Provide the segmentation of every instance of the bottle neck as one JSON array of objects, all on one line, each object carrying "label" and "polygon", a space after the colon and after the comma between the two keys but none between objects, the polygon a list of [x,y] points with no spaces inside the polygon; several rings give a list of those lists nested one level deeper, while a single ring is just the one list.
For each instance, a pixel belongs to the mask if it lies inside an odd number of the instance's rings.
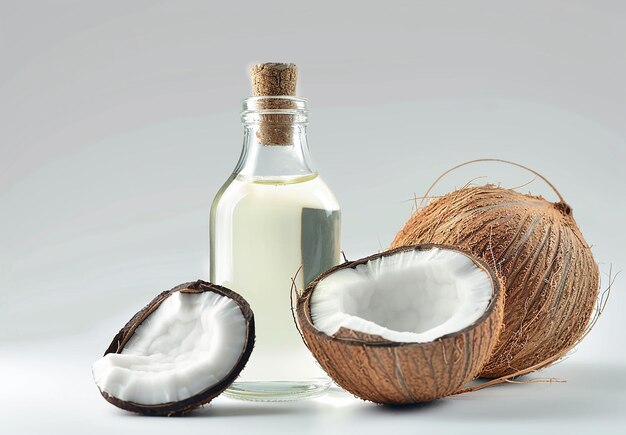
[{"label": "bottle neck", "polygon": [[306,129],[307,117],[306,100],[294,97],[253,97],[244,101],[244,110],[242,114],[242,121],[244,125],[244,140],[242,153],[234,172],[235,177],[256,181],[279,182],[294,182],[317,175],[311,159],[307,142]]}]

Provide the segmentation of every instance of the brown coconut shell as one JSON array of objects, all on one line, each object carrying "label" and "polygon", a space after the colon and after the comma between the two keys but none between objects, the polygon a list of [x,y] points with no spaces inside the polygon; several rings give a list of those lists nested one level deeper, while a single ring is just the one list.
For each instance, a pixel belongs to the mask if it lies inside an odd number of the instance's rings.
[{"label": "brown coconut shell", "polygon": [[480,257],[499,272],[505,282],[506,294],[504,313],[504,327],[493,355],[481,372],[481,376],[492,378],[510,375],[535,366],[566,351],[580,339],[590,319],[599,291],[599,273],[590,248],[583,237],[573,217],[572,210],[565,202],[551,203],[542,198],[523,194],[512,190],[489,185],[460,189],[437,199],[413,214],[396,236],[390,247],[426,243],[450,244]]},{"label": "brown coconut shell", "polygon": [[108,402],[122,409],[147,415],[166,416],[183,415],[204,404],[208,403],[228,388],[241,372],[248,360],[253,348],[255,335],[254,316],[246,300],[240,295],[224,287],[199,280],[195,282],[184,283],[158,295],[147,305],[130,319],[126,325],[118,332],[103,355],[111,353],[121,353],[129,339],[133,336],[137,328],[144,321],[169,297],[175,293],[194,294],[206,292],[213,292],[231,299],[237,303],[246,321],[247,327],[247,335],[245,344],[241,355],[235,366],[231,370],[220,382],[182,401],[148,405],[121,400],[101,390],[101,394]]},{"label": "brown coconut shell", "polygon": [[297,320],[305,343],[322,367],[335,382],[348,391],[362,399],[384,404],[409,404],[430,401],[450,395],[476,377],[481,368],[490,356],[502,324],[504,291],[495,273],[484,261],[467,254],[477,267],[487,272],[492,279],[494,292],[492,299],[485,312],[475,323],[457,332],[449,334],[429,343],[400,343],[387,340],[382,337],[342,328],[332,337],[317,329],[312,321],[310,305],[311,297],[318,283],[327,276],[343,269],[352,268],[379,258],[410,250],[428,250],[434,247],[459,251],[449,246],[429,245],[420,245],[400,248],[370,256],[356,261],[346,262],[327,271],[310,283],[297,301]]}]

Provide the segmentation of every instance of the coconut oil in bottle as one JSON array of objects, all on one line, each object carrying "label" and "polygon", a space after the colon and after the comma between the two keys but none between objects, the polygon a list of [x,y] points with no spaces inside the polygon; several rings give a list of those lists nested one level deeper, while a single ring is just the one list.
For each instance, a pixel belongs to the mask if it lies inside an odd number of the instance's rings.
[{"label": "coconut oil in bottle", "polygon": [[[340,209],[336,198],[313,167],[306,138],[307,103],[304,99],[287,95],[259,95],[245,100],[243,104],[242,121],[245,127],[243,151],[234,172],[217,194],[212,205],[210,220],[210,261],[211,281],[239,292],[248,300],[255,314],[256,345],[241,378],[229,390],[231,396],[253,400],[289,400],[311,396],[321,392],[329,382],[319,379],[324,375],[303,343],[292,316],[292,286],[300,290],[317,275],[340,262]],[[292,68],[295,91],[295,66],[282,64],[264,64],[261,73],[282,74],[285,68]],[[264,93],[288,93],[283,89],[273,89],[270,82]],[[253,85],[263,84],[263,78],[253,75]],[[285,85],[284,77],[277,85]]]}]

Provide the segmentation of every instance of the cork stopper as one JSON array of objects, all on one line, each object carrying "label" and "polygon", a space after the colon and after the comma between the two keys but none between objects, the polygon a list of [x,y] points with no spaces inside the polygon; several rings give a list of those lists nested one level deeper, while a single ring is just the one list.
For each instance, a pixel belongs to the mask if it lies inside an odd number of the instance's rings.
[{"label": "cork stopper", "polygon": [[[253,97],[274,96],[296,96],[297,66],[292,63],[264,63],[253,65],[250,69],[250,73]],[[282,146],[293,144],[293,132],[290,115],[280,114],[263,114],[256,135],[260,144],[269,146],[273,145]],[[290,101],[285,99],[269,99],[259,103],[259,107],[266,109],[288,109],[292,106]]]},{"label": "cork stopper", "polygon": [[297,66],[292,63],[264,63],[253,65],[250,69],[250,73],[252,84],[252,91],[254,96],[278,96],[283,95],[292,96],[296,96],[297,72]]}]

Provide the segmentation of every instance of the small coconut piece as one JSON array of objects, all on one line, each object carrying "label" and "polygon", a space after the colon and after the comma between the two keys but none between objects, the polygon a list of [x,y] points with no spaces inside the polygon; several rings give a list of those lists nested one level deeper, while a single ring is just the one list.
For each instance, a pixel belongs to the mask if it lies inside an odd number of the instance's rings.
[{"label": "small coconut piece", "polygon": [[248,303],[238,294],[228,289],[202,281],[183,284],[160,294],[130,320],[119,332],[106,350],[103,357],[94,363],[92,368],[94,379],[103,397],[112,404],[123,409],[148,415],[182,415],[201,405],[209,402],[223,391],[236,379],[248,360],[254,344],[254,318]]},{"label": "small coconut piece", "polygon": [[396,249],[334,267],[309,284],[297,302],[297,320],[306,344],[326,372],[343,388],[363,399],[386,404],[407,404],[434,400],[452,394],[475,377],[491,353],[502,323],[503,303],[503,290],[494,272],[485,262],[451,247],[440,245],[419,245]]}]

